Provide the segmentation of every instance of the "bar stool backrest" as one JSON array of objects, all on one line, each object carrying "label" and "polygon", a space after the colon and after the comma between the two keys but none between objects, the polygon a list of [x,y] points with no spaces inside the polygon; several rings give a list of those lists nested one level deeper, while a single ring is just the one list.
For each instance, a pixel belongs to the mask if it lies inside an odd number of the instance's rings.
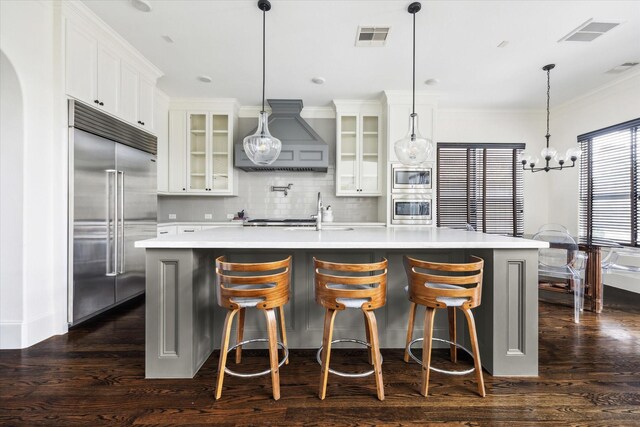
[{"label": "bar stool backrest", "polygon": [[[405,256],[404,261],[409,287],[409,299],[416,304],[436,308],[444,308],[448,306],[436,299],[445,297],[458,298],[467,298],[468,300],[461,305],[462,309],[471,309],[481,304],[481,297],[484,260],[479,257],[471,256],[472,262],[468,263],[438,263],[424,261]],[[426,283],[462,286],[462,289],[453,289],[433,288],[425,286]],[[449,275],[437,274],[439,272],[450,273]]]},{"label": "bar stool backrest", "polygon": [[[388,261],[384,258],[381,262],[357,264],[338,263],[322,261],[314,258],[315,276],[315,301],[326,308],[337,310],[344,310],[346,306],[336,300],[341,298],[368,299],[361,307],[366,311],[372,310],[384,306],[386,302],[387,272]],[[331,287],[338,284],[340,288]]]},{"label": "bar stool backrest", "polygon": [[238,304],[232,301],[233,298],[259,298],[264,300],[257,303],[256,308],[264,310],[284,305],[288,302],[291,276],[291,255],[284,260],[261,263],[237,263],[227,262],[225,256],[221,256],[216,259],[216,289],[219,305],[226,308],[236,309],[240,308]]}]

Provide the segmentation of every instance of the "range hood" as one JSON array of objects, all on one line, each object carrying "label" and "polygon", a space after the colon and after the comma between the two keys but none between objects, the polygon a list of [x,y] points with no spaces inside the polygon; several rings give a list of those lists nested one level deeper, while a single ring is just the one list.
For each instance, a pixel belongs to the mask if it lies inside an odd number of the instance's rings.
[{"label": "range hood", "polygon": [[[303,105],[302,100],[289,100],[269,99],[268,102],[272,109],[268,123],[270,134],[282,141],[282,150],[277,160],[269,166],[256,165],[249,159],[244,151],[242,141],[234,145],[234,166],[248,172],[289,171],[302,171],[327,172],[328,166],[328,146],[300,115]],[[255,133],[255,128],[249,135]]]}]

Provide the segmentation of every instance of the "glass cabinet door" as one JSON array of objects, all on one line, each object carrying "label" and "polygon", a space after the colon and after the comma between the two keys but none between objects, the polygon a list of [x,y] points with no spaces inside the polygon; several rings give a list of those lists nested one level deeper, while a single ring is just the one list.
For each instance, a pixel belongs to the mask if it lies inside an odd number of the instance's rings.
[{"label": "glass cabinet door", "polygon": [[206,114],[189,114],[188,145],[188,168],[189,172],[188,179],[188,187],[189,191],[206,191],[207,187],[206,154],[207,156],[207,128],[206,124],[207,118]]},{"label": "glass cabinet door", "polygon": [[336,171],[337,174],[338,190],[344,192],[356,192],[357,188],[357,124],[357,116],[345,116],[340,117],[340,147],[338,155],[339,166]]},{"label": "glass cabinet door", "polygon": [[377,193],[380,191],[379,186],[379,179],[378,175],[379,171],[379,120],[378,116],[362,116],[361,135],[361,155],[360,176],[360,191],[363,193]]},{"label": "glass cabinet door", "polygon": [[211,191],[224,191],[229,189],[229,165],[230,161],[229,126],[229,116],[225,114],[211,114],[211,134],[212,146],[210,160],[209,159],[210,187]]}]

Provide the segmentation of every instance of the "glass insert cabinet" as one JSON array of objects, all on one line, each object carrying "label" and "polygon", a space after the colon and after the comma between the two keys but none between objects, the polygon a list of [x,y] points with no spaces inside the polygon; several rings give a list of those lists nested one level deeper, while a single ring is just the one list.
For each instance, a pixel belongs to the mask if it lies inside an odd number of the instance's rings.
[{"label": "glass insert cabinet", "polygon": [[169,194],[230,195],[235,195],[237,186],[236,177],[233,167],[233,138],[237,123],[233,108],[214,110],[171,110],[169,117],[169,154],[168,162]]},{"label": "glass insert cabinet", "polygon": [[359,101],[341,101],[334,101],[336,108],[336,126],[337,130],[336,141],[336,196],[381,196],[381,190],[381,122],[380,107],[378,103]]}]

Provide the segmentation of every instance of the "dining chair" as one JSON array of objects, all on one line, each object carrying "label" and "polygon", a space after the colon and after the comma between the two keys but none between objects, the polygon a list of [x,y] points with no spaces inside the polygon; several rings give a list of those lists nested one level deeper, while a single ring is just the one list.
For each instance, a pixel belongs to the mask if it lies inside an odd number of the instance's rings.
[{"label": "dining chair", "polygon": [[585,272],[587,255],[579,251],[578,245],[565,227],[559,224],[544,224],[533,237],[533,240],[549,242],[550,247],[539,249],[539,255],[538,268],[539,282],[568,282],[567,291],[574,293],[574,322],[579,323],[584,301],[584,282],[582,278]]},{"label": "dining chair", "polygon": [[620,245],[609,249],[608,253],[602,258],[602,271],[603,275],[607,273],[613,273],[636,277],[640,277],[640,248],[626,247]]}]

